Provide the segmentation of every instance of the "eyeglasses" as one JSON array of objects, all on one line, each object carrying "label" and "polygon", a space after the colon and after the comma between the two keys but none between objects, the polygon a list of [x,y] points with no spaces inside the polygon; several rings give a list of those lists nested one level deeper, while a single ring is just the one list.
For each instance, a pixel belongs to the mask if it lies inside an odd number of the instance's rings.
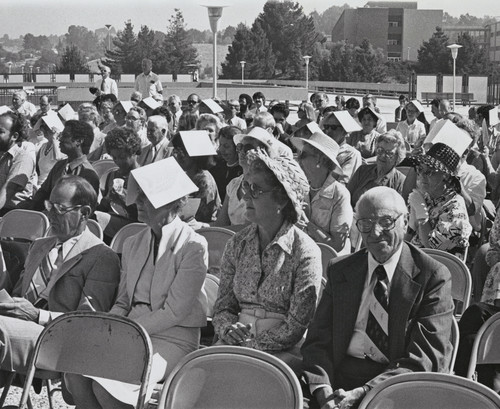
[{"label": "eyeglasses", "polygon": [[323,124],[324,131],[325,130],[326,130],[330,129],[334,131],[342,127],[339,125],[335,125]]},{"label": "eyeglasses", "polygon": [[140,120],[140,118],[130,117],[126,117],[126,120],[129,121],[134,122]]},{"label": "eyeglasses", "polygon": [[258,199],[262,194],[269,193],[277,189],[278,188],[274,188],[270,190],[264,190],[260,189],[257,185],[253,184],[254,183],[250,184],[246,181],[243,181],[241,187],[244,195],[248,193],[254,199]]},{"label": "eyeglasses", "polygon": [[380,155],[384,155],[389,158],[393,158],[396,154],[396,152],[390,151],[388,151],[380,147],[376,149],[376,154],[382,156]]},{"label": "eyeglasses", "polygon": [[238,143],[236,146],[236,151],[239,155],[239,153],[245,154],[249,151],[256,148],[254,146],[250,144],[246,144]]},{"label": "eyeglasses", "polygon": [[239,110],[240,108],[240,106],[238,105],[230,105],[230,109],[232,109]]},{"label": "eyeglasses", "polygon": [[389,216],[383,216],[377,219],[372,219],[368,218],[360,219],[356,221],[356,225],[358,229],[361,233],[370,233],[375,226],[376,225],[380,226],[383,231],[388,231],[394,229],[396,221],[403,215],[399,214],[396,218]]},{"label": "eyeglasses", "polygon": [[79,205],[70,207],[66,207],[58,203],[54,203],[48,200],[44,201],[45,208],[48,212],[52,211],[53,208],[57,214],[62,215],[63,215],[69,212],[77,209],[83,207],[83,205]]},{"label": "eyeglasses", "polygon": [[[199,101],[190,100],[189,101],[188,99],[187,104],[192,105],[199,103],[197,102]],[[174,104],[168,104],[171,105],[176,105]]]},{"label": "eyeglasses", "polygon": [[417,166],[416,169],[417,174],[421,176],[424,176],[429,177],[434,175],[438,173],[440,171],[433,169],[429,169],[425,170],[423,167],[419,166]]},{"label": "eyeglasses", "polygon": [[304,160],[309,157],[314,157],[318,156],[314,154],[303,150],[304,151],[300,151],[297,158],[299,160]]}]

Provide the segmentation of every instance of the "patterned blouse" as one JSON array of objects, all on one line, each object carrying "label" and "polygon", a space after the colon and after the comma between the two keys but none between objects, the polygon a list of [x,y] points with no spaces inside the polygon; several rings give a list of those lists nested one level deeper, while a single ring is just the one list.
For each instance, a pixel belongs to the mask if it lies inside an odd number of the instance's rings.
[{"label": "patterned blouse", "polygon": [[321,251],[312,239],[292,224],[284,222],[274,239],[260,255],[258,229],[257,224],[251,224],[239,232],[228,241],[222,258],[220,287],[214,310],[213,324],[217,334],[222,337],[227,328],[238,321],[238,314],[243,309],[261,308],[268,312],[284,314],[285,318],[281,324],[261,332],[244,346],[267,351],[281,351],[292,347],[299,342],[313,318],[317,304],[322,274]]},{"label": "patterned blouse", "polygon": [[[430,248],[432,248],[446,251],[454,249],[465,249],[469,244],[468,240],[472,230],[469,220],[464,200],[459,194],[454,191],[450,191],[433,201],[428,194],[423,194],[428,211],[429,219],[431,230],[428,237]],[[416,233],[411,242],[418,247],[424,247],[418,236],[419,231],[418,226],[410,226]]]},{"label": "patterned blouse", "polygon": [[486,278],[482,293],[481,302],[491,305],[495,305],[495,300],[500,300],[500,263],[496,263],[490,270]]}]

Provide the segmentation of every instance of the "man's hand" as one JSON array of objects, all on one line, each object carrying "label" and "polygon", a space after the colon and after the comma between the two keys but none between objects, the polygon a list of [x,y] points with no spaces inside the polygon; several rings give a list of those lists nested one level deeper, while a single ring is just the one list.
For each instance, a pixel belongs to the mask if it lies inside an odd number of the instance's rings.
[{"label": "man's hand", "polygon": [[334,407],[341,409],[357,408],[359,404],[367,393],[363,387],[360,387],[346,392],[342,389],[339,389],[334,392],[335,400],[338,404]]},{"label": "man's hand", "polygon": [[5,316],[21,319],[23,320],[37,322],[39,315],[39,309],[34,307],[29,301],[24,298],[13,297],[13,302],[0,303],[0,315]]}]

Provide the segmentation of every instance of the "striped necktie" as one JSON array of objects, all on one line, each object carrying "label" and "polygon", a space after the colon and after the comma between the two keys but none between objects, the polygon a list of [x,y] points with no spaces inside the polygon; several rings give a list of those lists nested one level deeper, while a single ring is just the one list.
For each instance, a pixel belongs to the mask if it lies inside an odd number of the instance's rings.
[{"label": "striped necktie", "polygon": [[383,266],[379,265],[374,271],[372,278],[372,286],[374,281],[376,282],[370,295],[369,306],[368,319],[366,327],[366,333],[365,356],[369,359],[373,360],[377,362],[385,363],[389,363],[388,312],[389,301],[388,294],[388,280],[386,272]]}]

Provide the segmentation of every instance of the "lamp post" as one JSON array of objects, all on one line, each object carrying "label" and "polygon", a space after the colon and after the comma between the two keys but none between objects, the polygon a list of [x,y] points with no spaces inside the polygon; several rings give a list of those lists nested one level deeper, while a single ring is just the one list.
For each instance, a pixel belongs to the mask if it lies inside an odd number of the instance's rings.
[{"label": "lamp post", "polygon": [[112,26],[111,24],[106,24],[105,27],[107,28],[108,32],[108,50],[112,49],[111,48],[110,41],[110,30]]},{"label": "lamp post", "polygon": [[243,86],[244,82],[244,67],[246,63],[246,61],[240,61],[241,67],[241,83]]},{"label": "lamp post", "polygon": [[410,53],[411,47],[407,47],[407,61],[411,60],[410,59]]},{"label": "lamp post", "polygon": [[309,63],[311,58],[312,57],[307,55],[303,57],[305,61],[306,69],[306,87],[305,85],[306,91],[306,100],[308,99],[309,77]]},{"label": "lamp post", "polygon": [[213,97],[216,98],[217,96],[217,36],[218,22],[222,15],[222,11],[225,6],[205,6],[208,11],[208,15],[211,29],[213,33]]},{"label": "lamp post", "polygon": [[462,46],[457,44],[453,44],[446,47],[451,50],[453,62],[453,112],[455,109],[455,105],[456,85],[456,61],[458,54],[458,49],[463,47]]}]

